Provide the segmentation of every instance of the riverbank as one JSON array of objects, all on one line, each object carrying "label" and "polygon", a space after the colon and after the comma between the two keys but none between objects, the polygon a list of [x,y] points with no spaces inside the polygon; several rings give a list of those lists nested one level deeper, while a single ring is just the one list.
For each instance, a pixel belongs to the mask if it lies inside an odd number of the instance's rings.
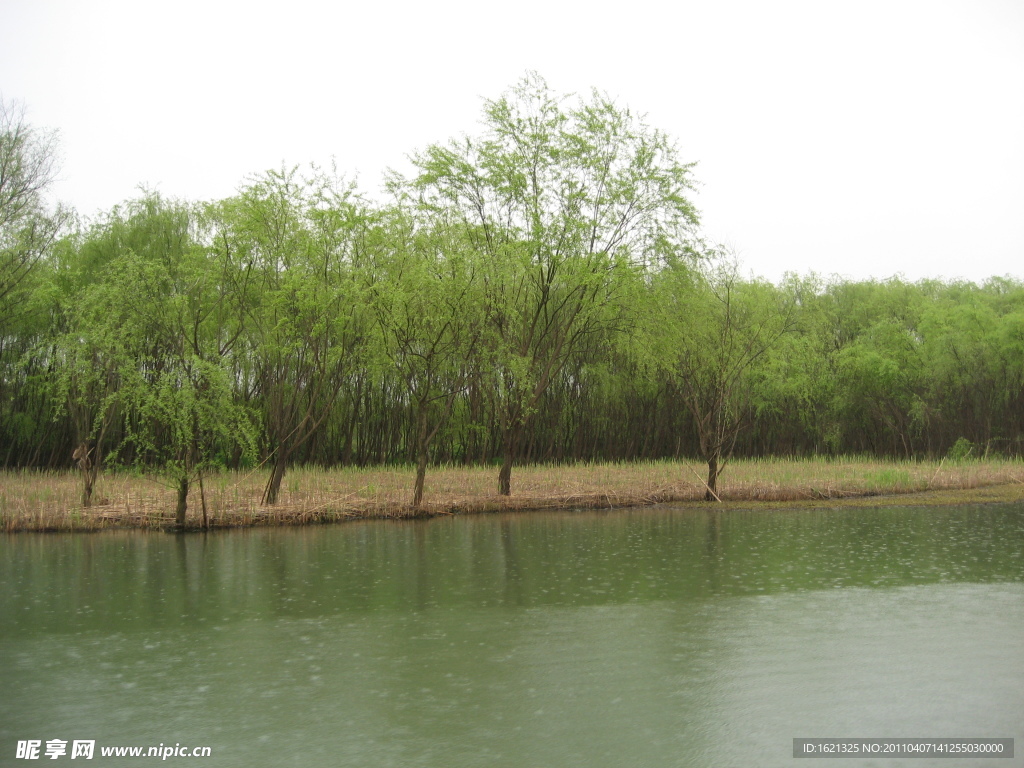
[{"label": "riverbank", "polygon": [[[621,464],[516,467],[513,474],[513,495],[506,498],[495,493],[497,469],[490,467],[437,467],[427,472],[425,502],[419,509],[409,505],[414,476],[412,467],[342,468],[295,468],[285,476],[280,503],[270,508],[259,504],[265,479],[263,472],[231,472],[205,476],[202,495],[196,482],[190,495],[187,528],[204,527],[203,497],[208,528],[326,523],[352,519],[401,519],[442,515],[537,509],[615,508],[682,501],[704,506],[703,465],[690,462],[662,461]],[[912,504],[951,504],[1000,501],[1024,501],[1024,461],[1000,459],[956,462],[945,461],[895,462],[845,457],[841,458],[733,460],[719,480],[720,508]],[[97,483],[91,508],[81,507],[81,478],[77,472],[0,472],[0,531],[91,531],[112,528],[165,529],[173,525],[175,492],[154,478],[114,472],[103,473]]]}]

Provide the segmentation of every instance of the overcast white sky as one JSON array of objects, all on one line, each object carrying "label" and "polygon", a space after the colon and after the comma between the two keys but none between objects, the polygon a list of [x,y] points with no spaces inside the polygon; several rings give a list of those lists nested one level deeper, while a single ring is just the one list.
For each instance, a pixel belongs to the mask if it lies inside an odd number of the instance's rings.
[{"label": "overcast white sky", "polygon": [[230,196],[248,175],[286,164],[335,161],[368,192],[377,193],[384,168],[404,168],[408,152],[479,128],[482,99],[497,97],[532,68],[560,93],[602,89],[676,139],[683,159],[695,162],[705,234],[736,249],[746,270],[774,279],[789,271],[868,277],[1024,277],[1024,0],[639,0],[605,5],[536,0],[489,4],[477,2],[218,2],[214,0],[0,0],[0,95],[27,103],[32,125],[59,129],[65,162],[55,195],[89,215],[134,195],[140,183],[172,196],[196,200]]}]

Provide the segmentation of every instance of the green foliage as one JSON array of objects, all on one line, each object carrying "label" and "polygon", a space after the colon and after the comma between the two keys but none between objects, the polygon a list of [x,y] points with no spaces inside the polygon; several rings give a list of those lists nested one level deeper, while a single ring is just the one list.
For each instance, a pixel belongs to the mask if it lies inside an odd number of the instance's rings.
[{"label": "green foliage", "polygon": [[735,263],[719,258],[703,273],[692,274],[672,264],[655,277],[654,284],[660,322],[651,332],[658,338],[664,372],[674,383],[682,407],[689,411],[697,433],[700,453],[709,466],[708,491],[709,499],[714,497],[720,461],[730,456],[741,431],[754,409],[756,382],[766,374],[771,352],[795,327],[795,304],[792,296],[762,281],[740,281]]},{"label": "green foliage", "polygon": [[250,413],[234,396],[231,372],[225,356],[223,317],[219,305],[224,299],[217,286],[218,265],[200,244],[204,222],[195,209],[151,195],[120,208],[94,230],[87,251],[94,263],[102,264],[102,278],[89,280],[66,299],[65,316],[67,331],[57,341],[64,364],[55,387],[78,424],[81,439],[101,437],[115,413],[124,414],[114,455],[122,462],[157,468],[178,483],[215,464],[213,456],[232,445],[243,455],[254,452],[255,434]]},{"label": "green foliage", "polygon": [[379,348],[404,386],[404,393],[415,412],[415,435],[411,447],[418,467],[412,504],[417,507],[422,501],[424,478],[432,441],[451,415],[457,398],[467,388],[484,331],[485,315],[480,264],[469,244],[463,224],[452,222],[430,211],[412,211],[396,208],[382,215],[380,225],[385,231],[369,254],[364,272],[369,300],[376,319]]},{"label": "green foliage", "polygon": [[968,459],[974,452],[974,447],[972,443],[961,436],[950,448],[945,457],[954,463]]},{"label": "green foliage", "polygon": [[264,498],[267,503],[274,503],[286,467],[296,449],[303,445],[329,416],[353,371],[365,362],[369,315],[361,272],[369,218],[352,185],[315,168],[305,177],[295,169],[270,172],[251,181],[238,196],[215,207],[210,215],[217,230],[210,249],[232,269],[231,317],[238,330],[231,338],[240,349],[232,364],[234,376],[260,407],[267,458],[271,460],[271,472]]},{"label": "green foliage", "polygon": [[417,152],[411,178],[390,177],[388,204],[373,205],[332,171],[286,168],[252,177],[231,198],[200,205],[144,195],[71,232],[68,214],[47,208],[42,195],[52,175],[53,135],[33,130],[8,108],[0,134],[0,460],[10,466],[68,466],[75,446],[91,440],[96,459],[167,476],[178,489],[208,468],[263,467],[269,474],[265,500],[273,501],[289,464],[414,463],[421,476],[428,461],[497,464],[502,490],[509,490],[512,462],[621,460],[701,455],[722,464],[731,453],[742,455],[851,453],[909,457],[1024,453],[1024,283],[1010,277],[968,282],[849,281],[789,276],[776,285],[744,276],[719,248],[702,242],[691,202],[693,166],[680,160],[673,141],[601,93],[565,98],[531,74],[501,97],[486,102],[480,132]]},{"label": "green foliage", "polygon": [[45,203],[45,192],[58,173],[56,134],[35,128],[26,122],[24,108],[16,102],[8,103],[0,101],[0,333],[18,312],[19,304],[34,292],[30,277],[36,266],[50,249],[69,218],[68,212],[61,209],[49,210]]},{"label": "green foliage", "polygon": [[636,323],[637,300],[645,272],[673,254],[691,235],[698,216],[686,196],[692,188],[691,166],[680,162],[671,141],[599,93],[571,108],[538,75],[530,74],[501,99],[485,102],[483,135],[433,146],[413,158],[420,174],[410,181],[393,177],[391,187],[397,194],[415,196],[423,207],[462,223],[470,249],[477,251],[489,327],[484,342],[500,426],[505,459],[499,481],[501,493],[508,493],[512,458],[548,387],[562,374],[573,354],[591,338],[628,332]]}]

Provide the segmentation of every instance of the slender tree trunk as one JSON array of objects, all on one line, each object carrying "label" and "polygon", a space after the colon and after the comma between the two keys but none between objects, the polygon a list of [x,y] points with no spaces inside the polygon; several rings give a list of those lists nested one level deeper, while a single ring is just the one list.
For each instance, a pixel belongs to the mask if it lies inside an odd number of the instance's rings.
[{"label": "slender tree trunk", "polygon": [[515,452],[518,446],[519,438],[519,427],[512,427],[507,430],[503,444],[503,448],[502,452],[503,460],[498,479],[500,495],[511,496],[511,476]]},{"label": "slender tree trunk", "polygon": [[178,484],[176,514],[175,524],[178,529],[183,529],[185,526],[187,507],[187,498],[189,490],[189,478],[186,476],[180,479]]},{"label": "slender tree trunk", "polygon": [[427,416],[427,404],[421,403],[419,407],[416,452],[416,476],[412,506],[416,508],[420,507],[423,497],[426,470],[428,461]]},{"label": "slender tree trunk", "polygon": [[209,530],[208,512],[202,473],[201,470],[198,477],[202,510],[202,522],[203,530]]},{"label": "slender tree trunk", "polygon": [[511,496],[511,474],[513,461],[511,453],[506,450],[503,454],[503,462],[499,472],[499,495]]},{"label": "slender tree trunk", "polygon": [[352,412],[346,428],[345,439],[342,454],[342,462],[343,466],[350,466],[352,463],[353,447],[353,440],[356,426],[359,421],[360,409],[362,398],[362,393],[363,381],[361,377],[357,381],[356,389],[352,401]]},{"label": "slender tree trunk", "polygon": [[706,493],[704,497],[706,501],[715,501],[720,499],[717,496],[717,479],[719,472],[719,455],[717,450],[712,452],[708,459],[708,476]]},{"label": "slender tree trunk", "polygon": [[288,454],[282,445],[279,449],[274,461],[270,477],[264,492],[262,503],[265,505],[273,505],[277,503],[278,498],[281,485],[287,466]]},{"label": "slender tree trunk", "polygon": [[98,462],[94,460],[99,457],[94,456],[95,449],[89,445],[87,441],[82,441],[74,452],[72,457],[76,462],[82,473],[83,482],[82,503],[83,508],[89,508],[91,504],[91,498],[97,473]]},{"label": "slender tree trunk", "polygon": [[101,460],[100,451],[100,443],[98,442],[94,450],[93,462],[86,472],[83,506],[88,507],[91,503],[91,498],[98,475]]},{"label": "slender tree trunk", "polygon": [[93,491],[95,475],[91,468],[83,470],[83,482],[82,505],[85,509],[91,507],[91,498]]},{"label": "slender tree trunk", "polygon": [[411,505],[415,508],[419,508],[423,499],[425,478],[425,474],[428,460],[426,451],[423,451],[418,454],[416,469],[416,474],[413,500]]}]

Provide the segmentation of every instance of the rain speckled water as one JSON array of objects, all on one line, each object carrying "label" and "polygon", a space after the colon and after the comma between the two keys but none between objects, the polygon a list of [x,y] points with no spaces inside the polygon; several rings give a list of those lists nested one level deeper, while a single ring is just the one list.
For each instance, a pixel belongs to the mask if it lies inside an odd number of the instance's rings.
[{"label": "rain speckled water", "polygon": [[[162,534],[8,535],[0,561],[0,764],[12,764],[18,740],[89,739],[99,745],[205,745],[213,754],[204,760],[168,759],[212,766],[793,766],[832,765],[832,761],[792,759],[792,739],[799,737],[1015,737],[1016,759],[941,761],[941,765],[1022,765],[1024,729],[1024,506],[726,512],[663,507],[628,511],[494,515],[404,523],[371,522],[300,529],[260,529],[180,536]],[[926,760],[843,760],[842,765],[926,765]],[[102,758],[98,752],[90,765],[128,765],[125,758]]]}]

